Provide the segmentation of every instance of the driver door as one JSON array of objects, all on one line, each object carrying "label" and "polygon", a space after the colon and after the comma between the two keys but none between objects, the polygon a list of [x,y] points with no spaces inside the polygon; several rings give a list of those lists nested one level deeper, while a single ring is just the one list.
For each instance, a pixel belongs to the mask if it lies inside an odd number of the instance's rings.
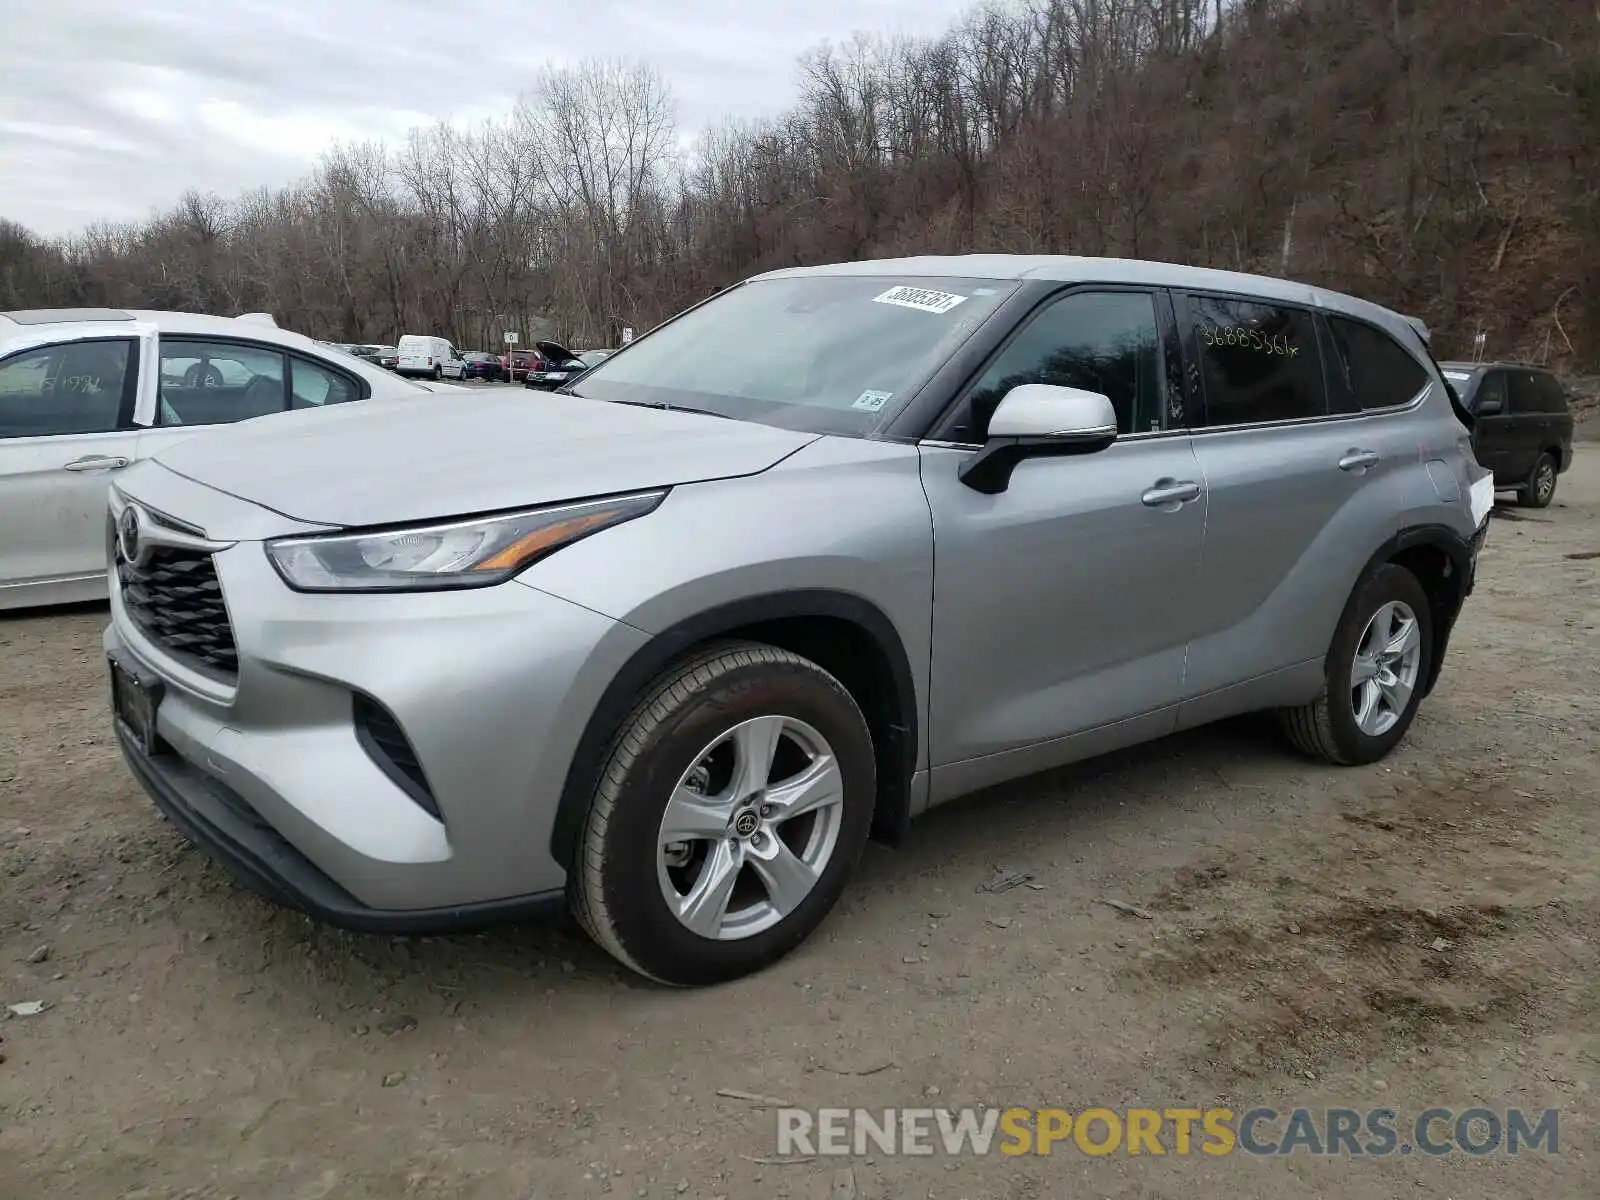
[{"label": "driver door", "polygon": [[[1199,569],[1207,508],[1201,473],[1184,425],[1180,365],[1170,306],[1164,293],[1138,290],[1071,291],[1032,314],[992,360],[940,433],[957,442],[922,443],[922,478],[933,516],[935,559],[929,735],[933,801],[1172,731],[1182,693],[1189,629],[1180,589]],[[988,417],[1007,391],[1022,383],[1060,384],[1106,394],[1119,415],[1119,438],[1108,449],[1080,456],[1031,458],[1017,465],[1007,490],[988,496],[963,485],[957,471],[985,438]]]}]

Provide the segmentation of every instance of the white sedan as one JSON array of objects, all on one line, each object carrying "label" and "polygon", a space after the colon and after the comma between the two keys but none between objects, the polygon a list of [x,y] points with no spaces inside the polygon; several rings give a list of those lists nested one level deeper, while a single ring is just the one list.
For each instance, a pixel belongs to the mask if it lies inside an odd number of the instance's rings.
[{"label": "white sedan", "polygon": [[233,318],[162,312],[107,310],[41,310],[0,314],[0,609],[100,599],[107,595],[105,529],[109,480],[115,472],[202,428],[299,408],[464,389],[411,383],[378,366],[282,329],[263,313]]}]

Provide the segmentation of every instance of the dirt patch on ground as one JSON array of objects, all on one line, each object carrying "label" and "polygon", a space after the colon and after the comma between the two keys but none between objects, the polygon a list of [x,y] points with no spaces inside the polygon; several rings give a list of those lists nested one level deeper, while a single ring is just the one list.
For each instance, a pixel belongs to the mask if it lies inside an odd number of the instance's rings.
[{"label": "dirt patch on ground", "polygon": [[[328,930],[243,893],[154,813],[116,757],[107,733],[97,610],[0,618],[0,1004],[43,1001],[41,1014],[0,1020],[0,1196],[306,1200],[417,1197],[831,1197],[846,1164],[859,1198],[1328,1196],[1535,1197],[1592,1195],[1600,981],[1600,698],[1596,662],[1600,560],[1571,557],[1600,549],[1600,455],[1586,448],[1551,508],[1535,516],[1502,509],[1441,681],[1400,751],[1378,766],[1338,771],[1296,759],[1262,721],[1238,721],[997,790],[928,815],[899,852],[872,851],[840,910],[800,953],[761,977],[705,992],[675,993],[639,984],[562,923],[447,939],[365,938]],[[1410,1114],[1437,1103],[1561,1109],[1562,1154],[1348,1163],[1059,1155],[1026,1159],[867,1158],[774,1165],[775,1115],[740,1093],[808,1105],[1390,1106]],[[983,892],[995,872],[1029,874],[1029,885]]]}]

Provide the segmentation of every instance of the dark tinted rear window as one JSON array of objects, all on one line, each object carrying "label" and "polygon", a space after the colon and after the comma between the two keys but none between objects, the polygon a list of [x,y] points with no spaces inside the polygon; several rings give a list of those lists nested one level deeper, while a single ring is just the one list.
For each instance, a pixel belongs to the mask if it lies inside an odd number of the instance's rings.
[{"label": "dark tinted rear window", "polygon": [[1193,294],[1188,298],[1200,355],[1208,426],[1241,425],[1318,417],[1329,413],[1313,315],[1306,310],[1269,303]]},{"label": "dark tinted rear window", "polygon": [[1336,393],[1342,393],[1350,408],[1379,409],[1406,404],[1422,390],[1430,378],[1425,368],[1390,336],[1377,328],[1354,320],[1330,315],[1327,320],[1334,351],[1330,365]]},{"label": "dark tinted rear window", "polygon": [[1564,390],[1558,379],[1554,375],[1543,374],[1538,377],[1539,383],[1539,393],[1542,404],[1543,411],[1553,414],[1561,414],[1567,412],[1568,408]]},{"label": "dark tinted rear window", "polygon": [[1522,368],[1516,368],[1508,372],[1510,387],[1511,410],[1515,413],[1538,413],[1547,411],[1542,380],[1548,378],[1543,372]]}]

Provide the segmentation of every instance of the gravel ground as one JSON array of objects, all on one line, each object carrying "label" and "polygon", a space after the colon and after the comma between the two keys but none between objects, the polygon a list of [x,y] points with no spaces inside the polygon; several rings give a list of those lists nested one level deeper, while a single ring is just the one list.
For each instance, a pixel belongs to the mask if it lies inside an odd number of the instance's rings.
[{"label": "gravel ground", "polygon": [[[1600,544],[1600,448],[1586,447],[1547,512],[1500,512],[1441,682],[1402,749],[1380,766],[1336,771],[1296,760],[1261,721],[1239,721],[989,792],[929,815],[899,852],[872,850],[839,912],[793,957],[756,979],[692,994],[642,985],[563,925],[416,942],[353,936],[320,927],[242,892],[159,818],[122,767],[108,735],[99,644],[103,608],[0,617],[0,1004],[45,1001],[41,1014],[0,1020],[0,1197],[265,1198],[670,1196],[983,1198],[1536,1197],[1595,1195],[1600,862],[1596,599]],[[1346,1159],[1085,1155],[1067,1146],[1046,1158],[871,1157],[772,1164],[777,1120],[769,1109],[720,1089],[815,1105],[1016,1105],[1197,1107],[1390,1106],[1411,1117],[1430,1105],[1560,1108],[1560,1154]],[[996,869],[1033,872],[1035,886],[980,893]]]}]

